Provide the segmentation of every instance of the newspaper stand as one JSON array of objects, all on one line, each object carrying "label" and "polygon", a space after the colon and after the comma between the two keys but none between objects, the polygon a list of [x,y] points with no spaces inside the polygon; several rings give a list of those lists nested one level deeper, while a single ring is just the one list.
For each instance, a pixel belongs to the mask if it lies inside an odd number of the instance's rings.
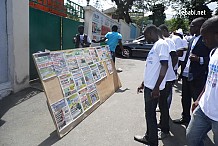
[{"label": "newspaper stand", "polygon": [[[89,115],[98,107],[112,95],[115,91],[121,87],[121,83],[117,74],[114,63],[112,60],[108,46],[103,46],[99,47],[94,47],[78,49],[75,49],[56,51],[37,53],[33,54],[34,61],[44,89],[46,95],[48,108],[52,117],[54,123],[56,127],[58,135],[60,138],[67,134],[71,130],[75,127]],[[77,90],[66,98],[63,86],[64,82],[61,82],[60,75],[54,74],[51,69],[55,70],[54,67],[55,61],[50,58],[51,54],[64,54],[64,55],[70,52],[74,52],[84,50],[84,49],[89,50],[94,50],[98,52],[97,50],[107,50],[108,55],[105,59],[100,58],[101,54],[97,53],[98,55],[99,63],[101,61],[106,73],[104,78],[102,78],[98,81],[94,81],[91,87],[96,87],[92,92],[87,89],[89,85],[86,85],[85,89]],[[70,77],[66,79],[73,79],[74,87],[78,85],[73,77]],[[89,107],[86,107],[86,102],[90,101]],[[68,63],[65,56],[62,60],[63,63],[63,59]],[[107,64],[111,64],[110,71]],[[94,100],[90,97],[99,97]],[[93,64],[100,64],[93,61]],[[69,72],[69,66],[66,67],[68,68],[67,72]],[[86,91],[84,95],[82,90]],[[58,61],[61,62],[60,56]],[[65,70],[62,74],[66,74]],[[87,100],[83,100],[83,96]],[[91,68],[88,64],[88,68]],[[84,73],[82,76],[85,77]],[[76,74],[76,71],[73,72]]]}]

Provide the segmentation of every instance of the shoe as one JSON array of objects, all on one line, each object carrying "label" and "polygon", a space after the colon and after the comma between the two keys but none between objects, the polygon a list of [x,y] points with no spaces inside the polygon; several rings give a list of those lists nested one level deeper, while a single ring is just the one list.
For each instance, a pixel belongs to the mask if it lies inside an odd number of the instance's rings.
[{"label": "shoe", "polygon": [[158,106],[156,109],[156,112],[160,112],[160,110]]},{"label": "shoe", "polygon": [[158,140],[161,140],[169,136],[170,134],[169,133],[165,133],[161,131],[158,131]]},{"label": "shoe", "polygon": [[123,69],[119,68],[118,67],[117,72],[122,72],[122,70]]},{"label": "shoe", "polygon": [[186,120],[185,120],[182,118],[174,120],[173,119],[173,123],[178,124],[188,124],[190,122]]},{"label": "shoe", "polygon": [[135,137],[134,135],[134,140],[141,143],[148,145],[150,145],[150,144],[146,138],[146,136],[142,136],[136,135]]}]

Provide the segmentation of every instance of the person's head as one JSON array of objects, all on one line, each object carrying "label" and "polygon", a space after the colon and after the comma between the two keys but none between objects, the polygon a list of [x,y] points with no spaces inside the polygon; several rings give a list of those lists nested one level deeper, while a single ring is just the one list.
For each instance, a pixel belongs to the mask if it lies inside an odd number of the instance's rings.
[{"label": "person's head", "polygon": [[118,30],[118,26],[117,25],[113,25],[112,28],[112,29],[113,32],[117,32]]},{"label": "person's head", "polygon": [[162,34],[164,37],[169,37],[170,35],[168,28],[166,25],[163,24],[159,26],[160,30],[161,28]]},{"label": "person's head", "polygon": [[78,31],[80,35],[84,34],[84,27],[85,26],[81,25],[78,27]]},{"label": "person's head", "polygon": [[183,34],[184,36],[182,29],[177,29],[179,30],[177,30],[172,34],[179,36],[182,40],[183,38]]},{"label": "person's head", "polygon": [[157,28],[158,36],[163,39],[164,39],[164,37],[160,28]]},{"label": "person's head", "polygon": [[153,41],[153,43],[157,41],[159,38],[158,34],[158,30],[156,26],[154,25],[150,25],[146,26],[146,27],[144,31],[144,35],[145,39],[148,43],[152,43]]},{"label": "person's head", "polygon": [[203,38],[203,40],[206,46],[211,49],[218,47],[218,16],[213,16],[215,17],[212,17],[205,21],[201,27],[200,32]]},{"label": "person's head", "polygon": [[205,18],[201,17],[199,17],[195,19],[191,22],[190,27],[190,34],[193,35],[200,35],[200,29],[202,25],[205,21]]}]

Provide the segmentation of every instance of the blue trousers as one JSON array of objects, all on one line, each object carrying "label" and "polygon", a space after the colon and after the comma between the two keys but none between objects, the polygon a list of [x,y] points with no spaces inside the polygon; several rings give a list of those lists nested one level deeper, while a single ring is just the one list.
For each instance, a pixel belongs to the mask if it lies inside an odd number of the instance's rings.
[{"label": "blue trousers", "polygon": [[[186,130],[186,134],[188,146],[204,146],[204,139],[209,131],[212,130],[212,131],[214,135],[213,139],[214,137],[215,146],[218,146],[218,121],[215,121],[206,116],[201,109],[199,105],[194,111],[193,116],[192,114],[191,120]],[[216,112],[218,111],[213,111]]]}]

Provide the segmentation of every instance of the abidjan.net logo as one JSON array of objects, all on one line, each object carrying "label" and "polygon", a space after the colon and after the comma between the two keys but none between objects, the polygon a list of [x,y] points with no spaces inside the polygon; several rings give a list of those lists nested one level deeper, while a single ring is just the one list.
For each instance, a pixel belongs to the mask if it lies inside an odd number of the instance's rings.
[{"label": "abidjan.net logo", "polygon": [[180,10],[179,11],[179,15],[180,17],[193,16],[202,16],[206,15],[206,10],[194,10],[190,9],[192,10],[186,10],[188,9],[184,8]]}]

